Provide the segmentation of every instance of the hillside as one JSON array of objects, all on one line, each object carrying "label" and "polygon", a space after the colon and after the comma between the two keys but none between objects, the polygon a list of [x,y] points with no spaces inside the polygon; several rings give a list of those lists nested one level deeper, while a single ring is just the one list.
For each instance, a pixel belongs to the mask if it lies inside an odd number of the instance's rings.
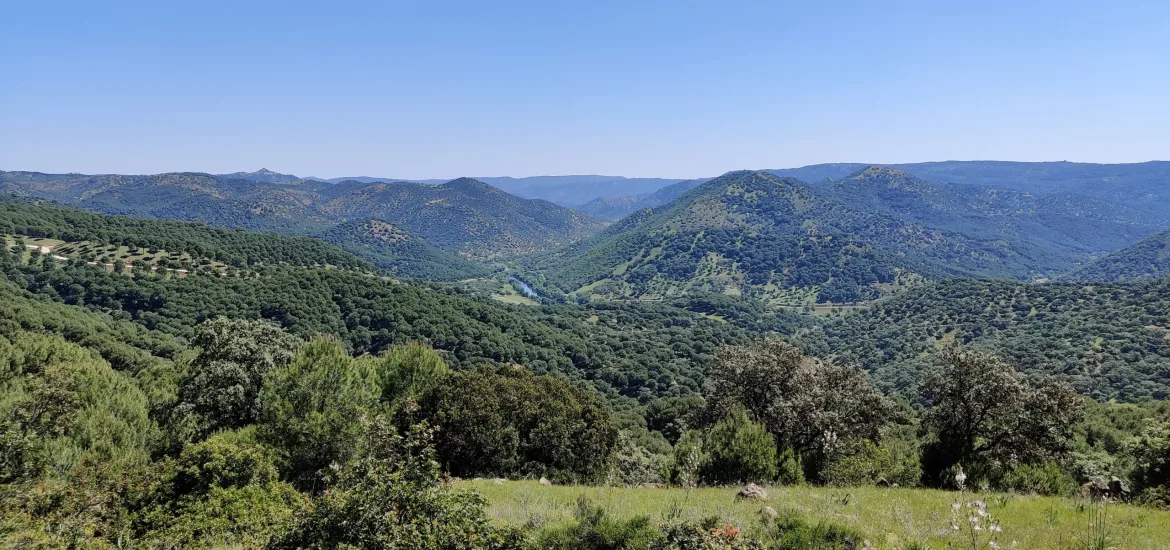
[{"label": "hillside", "polygon": [[[1106,164],[1063,162],[955,161],[943,161],[903,164],[888,164],[889,168],[901,170],[928,181],[943,182],[1042,195],[1063,194],[1089,198],[1127,207],[1163,225],[1170,224],[1170,162],[1160,161],[1126,164]],[[784,177],[792,177],[814,183],[830,180],[841,180],[865,168],[867,164],[847,163],[813,165],[798,168],[766,170],[771,173]]]},{"label": "hillside", "polygon": [[603,220],[615,221],[638,210],[646,208],[654,208],[667,204],[688,191],[708,180],[704,179],[684,181],[667,186],[647,195],[640,195],[609,197],[601,197],[579,206],[574,209]]},{"label": "hillside", "polygon": [[810,335],[806,340],[816,352],[865,367],[886,390],[914,392],[923,371],[932,364],[930,357],[941,345],[951,341],[998,354],[1025,372],[1052,374],[1070,380],[1080,392],[1101,400],[1118,399],[1129,401],[1170,398],[1170,279],[1129,285],[1086,286],[1070,283],[1031,284],[1002,281],[954,280],[924,285],[899,294],[824,327],[824,341],[817,344]]},{"label": "hillside", "polygon": [[577,240],[600,229],[602,223],[580,213],[544,201],[523,199],[503,192],[479,181],[464,178],[441,185],[409,183],[366,183],[351,181],[334,184],[312,180],[301,180],[269,182],[193,173],[177,173],[140,176],[59,174],[23,172],[0,172],[0,190],[17,194],[50,198],[100,212],[205,222],[214,225],[273,231],[293,235],[323,234],[335,225],[352,220],[379,219],[393,224],[441,248],[475,258],[501,257],[550,249]]},{"label": "hillside", "polygon": [[875,298],[896,285],[915,281],[922,276],[988,276],[1029,279],[1062,267],[1032,257],[1035,249],[1024,241],[1004,242],[1002,237],[969,236],[949,229],[931,227],[879,209],[860,207],[796,180],[780,178],[766,172],[733,172],[706,182],[663,207],[631,215],[593,238],[528,262],[529,269],[542,273],[547,284],[565,293],[598,298],[628,297],[653,298],[699,290],[751,295],[784,305],[800,305],[811,299],[821,302],[850,302]]},{"label": "hillside", "polygon": [[237,266],[284,264],[304,267],[329,266],[372,271],[374,266],[339,248],[311,238],[282,236],[277,234],[213,227],[200,223],[149,219],[104,215],[41,200],[0,196],[0,235],[46,238],[69,242],[83,241],[97,245],[110,245],[146,249],[162,249]]},{"label": "hillside", "polygon": [[372,218],[384,220],[423,238],[437,246],[473,257],[482,258],[516,255],[550,249],[580,239],[600,229],[602,223],[585,215],[542,200],[521,199],[477,180],[462,178],[440,185],[418,184],[405,182],[365,184],[354,182],[340,182],[314,205],[314,210],[335,219]]},{"label": "hillside", "polygon": [[1036,267],[1037,274],[1050,276],[1066,271],[1089,255],[1121,248],[1158,229],[1159,225],[1144,214],[1128,207],[1065,193],[1042,195],[978,186],[928,182],[902,170],[872,165],[846,178],[829,182],[817,187],[854,209],[875,212],[904,219],[928,227],[957,233],[982,242],[988,247],[1002,247],[1017,251],[1022,255],[1021,261]]},{"label": "hillside", "polygon": [[1170,231],[1150,236],[1129,247],[1114,252],[1095,260],[1087,265],[1061,277],[1065,280],[1099,282],[1115,282],[1132,281],[1170,277]]},{"label": "hillside", "polygon": [[463,258],[454,253],[435,247],[423,239],[381,220],[368,219],[359,221],[344,222],[313,236],[326,242],[332,243],[389,271],[397,277],[437,281],[451,281],[488,275],[491,271],[486,265]]}]

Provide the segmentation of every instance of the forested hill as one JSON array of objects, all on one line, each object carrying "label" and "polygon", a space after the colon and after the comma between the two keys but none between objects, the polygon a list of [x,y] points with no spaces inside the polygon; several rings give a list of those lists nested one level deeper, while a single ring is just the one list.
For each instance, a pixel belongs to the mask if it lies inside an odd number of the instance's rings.
[{"label": "forested hill", "polygon": [[1156,281],[1123,285],[1088,286],[1070,283],[1029,284],[1004,281],[957,280],[944,281],[913,288],[824,327],[825,340],[814,345],[815,337],[804,338],[816,352],[865,367],[882,386],[894,391],[914,388],[936,349],[951,341],[995,353],[1025,372],[1053,374],[1071,381],[1079,391],[1101,400],[1116,399],[1131,401],[1170,397],[1170,278]]},{"label": "forested hill", "polygon": [[1024,239],[1004,239],[1002,235],[965,234],[947,227],[932,227],[873,204],[856,205],[825,190],[763,172],[732,172],[700,185],[663,207],[630,216],[593,238],[531,262],[529,267],[542,272],[548,283],[563,292],[595,297],[639,297],[670,296],[698,289],[747,294],[782,303],[799,304],[812,295],[819,301],[845,302],[872,299],[892,286],[921,275],[987,276],[1028,279],[1067,267],[1066,256],[1057,261],[1037,254],[1036,246]]},{"label": "forested hill", "polygon": [[462,178],[440,185],[405,183],[386,183],[364,184],[353,182],[341,182],[316,199],[313,209],[333,219],[377,218],[399,226],[440,247],[481,258],[529,253],[564,245],[589,235],[601,228],[602,223],[581,213],[541,200],[521,199],[477,180]]},{"label": "forested hill", "polygon": [[894,216],[928,227],[957,233],[982,242],[988,248],[1002,247],[1021,253],[1020,264],[1026,263],[1040,275],[1052,276],[1066,271],[1092,254],[1115,250],[1128,245],[1165,226],[1160,219],[1126,206],[1066,193],[1045,195],[970,185],[961,185],[926,181],[902,170],[879,166],[871,166],[848,177],[816,187],[854,208]]},{"label": "forested hill", "polygon": [[174,221],[103,215],[46,201],[0,195],[0,235],[38,237],[74,242],[83,241],[99,245],[115,245],[146,249],[162,249],[239,266],[252,266],[270,264],[286,264],[300,266],[327,266],[374,271],[374,266],[339,248],[315,239],[303,237],[287,237],[276,234],[213,227],[202,223]]},{"label": "forested hill", "polygon": [[364,219],[341,223],[312,236],[340,246],[387,269],[393,274],[400,277],[433,281],[451,281],[487,275],[492,271],[486,264],[464,258],[453,252],[436,247],[425,240],[391,224],[378,219]]},{"label": "forested hill", "polygon": [[[545,201],[522,199],[475,180],[459,179],[442,185],[346,181],[336,184],[312,180],[268,181],[193,173],[175,173],[143,176],[59,174],[24,172],[0,172],[0,192],[50,198],[100,212],[205,222],[214,225],[276,231],[284,234],[303,235],[322,233],[343,222],[372,218],[389,222],[441,248],[476,258],[493,258],[550,249],[578,240],[602,228],[602,223],[586,215]],[[367,249],[366,244],[358,243],[355,249]]]},{"label": "forested hill", "polygon": [[1076,281],[1111,282],[1132,281],[1170,277],[1170,231],[1150,236],[1131,246],[1107,255],[1062,277],[1064,279]]}]

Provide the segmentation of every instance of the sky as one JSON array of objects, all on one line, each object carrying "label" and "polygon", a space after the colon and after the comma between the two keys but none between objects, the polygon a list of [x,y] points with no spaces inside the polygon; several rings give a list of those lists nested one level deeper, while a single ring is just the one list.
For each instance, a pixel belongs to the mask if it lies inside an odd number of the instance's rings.
[{"label": "sky", "polygon": [[0,169],[90,173],[227,172],[265,168],[307,177],[370,176],[410,178],[592,174],[680,178],[710,176],[736,169],[793,167],[824,162],[884,163],[974,159],[1127,162],[1170,159],[1170,2],[918,2],[562,1],[400,2],[159,2],[0,0]]}]

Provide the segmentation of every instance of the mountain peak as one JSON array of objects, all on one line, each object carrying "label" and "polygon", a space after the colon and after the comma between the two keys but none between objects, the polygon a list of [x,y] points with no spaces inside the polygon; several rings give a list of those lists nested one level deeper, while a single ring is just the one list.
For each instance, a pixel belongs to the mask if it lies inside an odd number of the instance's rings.
[{"label": "mountain peak", "polygon": [[442,187],[467,191],[488,192],[502,192],[498,188],[479,180],[468,177],[461,177],[442,184]]},{"label": "mountain peak", "polygon": [[905,171],[899,169],[878,165],[872,165],[848,178],[848,180],[860,182],[871,182],[888,186],[892,188],[903,187],[910,183],[922,181],[919,178]]}]

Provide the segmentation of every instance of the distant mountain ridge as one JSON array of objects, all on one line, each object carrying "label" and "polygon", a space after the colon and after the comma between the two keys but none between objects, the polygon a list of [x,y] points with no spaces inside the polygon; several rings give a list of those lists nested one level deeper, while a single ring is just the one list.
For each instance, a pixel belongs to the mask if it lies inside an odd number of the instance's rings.
[{"label": "distant mountain ridge", "polygon": [[[233,175],[219,176],[197,173],[176,173],[138,176],[116,175],[46,174],[29,172],[0,172],[0,191],[49,198],[101,212],[206,222],[215,225],[274,231],[291,235],[327,235],[332,227],[353,220],[378,219],[394,225],[434,245],[471,258],[494,258],[551,249],[591,234],[604,224],[586,215],[544,201],[524,199],[505,193],[482,182],[465,178],[439,185],[408,183],[367,183],[348,181],[335,184],[311,180],[288,180],[272,174],[260,174],[275,181],[264,182]],[[351,243],[356,251],[369,249],[373,242]],[[394,257],[380,254],[367,259]],[[345,242],[335,242],[350,250]]]},{"label": "distant mountain ridge", "polygon": [[691,189],[709,180],[709,178],[682,181],[662,188],[648,195],[641,195],[614,197],[601,197],[574,208],[602,220],[615,221],[635,211],[646,208],[654,208],[669,203]]}]

